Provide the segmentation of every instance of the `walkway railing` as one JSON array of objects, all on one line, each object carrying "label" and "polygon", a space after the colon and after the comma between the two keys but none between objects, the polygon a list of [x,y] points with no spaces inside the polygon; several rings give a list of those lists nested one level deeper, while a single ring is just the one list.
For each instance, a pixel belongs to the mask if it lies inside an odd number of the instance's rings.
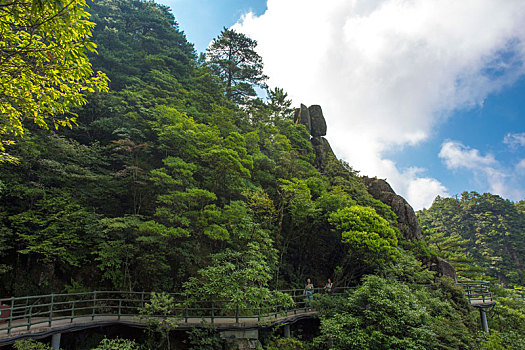
[{"label": "walkway railing", "polygon": [[473,305],[478,305],[491,304],[494,302],[492,293],[490,289],[490,282],[486,281],[470,281],[468,282],[459,282],[458,284],[462,286],[472,306]]},{"label": "walkway railing", "polygon": [[[151,292],[99,291],[78,293],[56,294],[6,298],[0,299],[0,333],[10,335],[13,329],[24,329],[29,330],[33,326],[46,323],[50,328],[53,322],[66,320],[66,322],[73,323],[75,319],[83,318],[83,321],[94,321],[97,316],[111,316],[118,321],[123,317],[140,317],[140,311],[150,300]],[[306,311],[312,306],[305,300],[304,289],[290,289],[279,291],[292,296],[293,306],[276,305],[263,303],[260,307],[243,307],[229,300],[216,300],[198,301],[187,304],[182,294],[173,293],[169,295],[175,299],[175,306],[169,316],[176,318],[182,323],[187,323],[196,319],[201,319],[211,323],[220,323],[222,319],[229,319],[239,323],[239,318],[248,319],[266,320],[272,317],[276,319],[281,315],[295,315],[302,311]],[[484,307],[494,303],[493,296],[490,287],[490,282],[482,281],[470,281],[457,283],[463,287],[472,306]],[[351,288],[347,287],[334,287],[332,296],[344,295]],[[314,289],[314,296],[324,292],[322,288]],[[165,317],[168,315],[152,315],[151,316]]]},{"label": "walkway railing", "polygon": [[[97,291],[92,292],[42,295],[35,296],[15,297],[0,299],[0,333],[5,330],[9,336],[12,330],[19,328],[30,330],[33,325],[46,324],[51,327],[53,322],[66,320],[73,324],[75,319],[83,318],[88,321],[100,316],[115,316],[117,321],[126,316],[140,316],[139,312],[150,300],[151,292]],[[306,302],[303,289],[290,289],[280,291],[290,295],[294,301],[293,306],[289,307],[282,305],[264,305],[260,307],[241,307],[229,300],[216,300],[192,302],[191,307],[186,306],[182,294],[169,294],[175,299],[175,306],[171,311],[170,315],[149,315],[147,316],[172,317],[178,318],[180,322],[187,323],[189,319],[196,318],[206,319],[213,324],[224,318],[235,319],[235,323],[239,323],[239,318],[253,318],[259,321],[266,318],[294,314],[308,309],[310,305]],[[349,287],[335,287],[332,295],[343,295]],[[320,287],[313,292],[318,294],[324,292]]]}]

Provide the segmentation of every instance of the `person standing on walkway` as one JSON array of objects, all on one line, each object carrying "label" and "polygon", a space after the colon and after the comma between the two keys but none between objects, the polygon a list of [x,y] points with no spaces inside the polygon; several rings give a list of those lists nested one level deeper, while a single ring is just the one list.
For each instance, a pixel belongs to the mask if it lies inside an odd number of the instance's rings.
[{"label": "person standing on walkway", "polygon": [[311,309],[311,302],[313,299],[313,293],[314,287],[310,280],[311,279],[307,279],[307,283],[305,287],[304,293],[306,301],[306,306],[307,304],[309,308],[309,312]]},{"label": "person standing on walkway", "polygon": [[332,296],[333,284],[334,283],[332,283],[330,278],[328,278],[327,282],[324,288],[325,293],[330,294],[328,295]]}]

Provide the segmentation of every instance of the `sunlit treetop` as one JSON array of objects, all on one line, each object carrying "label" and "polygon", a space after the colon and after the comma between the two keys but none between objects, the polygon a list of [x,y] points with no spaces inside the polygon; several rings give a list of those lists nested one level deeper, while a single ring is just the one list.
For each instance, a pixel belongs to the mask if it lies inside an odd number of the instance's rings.
[{"label": "sunlit treetop", "polygon": [[85,0],[10,0],[0,1],[0,162],[13,162],[17,159],[6,152],[5,146],[14,144],[16,139],[24,134],[24,121],[30,119],[43,128],[66,126],[71,127],[75,120],[75,115],[70,112],[70,108],[86,104],[86,94],[98,91],[107,91],[108,77],[99,71],[95,75],[86,55],[88,51],[96,52],[96,46],[90,39],[94,23],[88,20],[90,15],[86,12],[87,6]]}]

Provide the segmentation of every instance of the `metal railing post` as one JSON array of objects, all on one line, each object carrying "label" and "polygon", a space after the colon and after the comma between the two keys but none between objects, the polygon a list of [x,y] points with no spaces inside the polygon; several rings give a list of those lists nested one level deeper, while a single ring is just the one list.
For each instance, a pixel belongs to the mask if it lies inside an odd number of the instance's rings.
[{"label": "metal railing post", "polygon": [[188,307],[189,306],[185,305],[185,323],[188,323]]},{"label": "metal railing post", "polygon": [[118,318],[119,322],[121,318],[121,311],[122,303],[122,299],[119,299],[118,314]]},{"label": "metal railing post", "polygon": [[33,305],[31,305],[29,309],[29,314],[28,319],[27,330],[30,330],[32,317],[32,311]]},{"label": "metal railing post", "polygon": [[73,300],[72,305],[71,316],[70,323],[72,323],[74,318],[75,306],[75,300]]},{"label": "metal railing post", "polygon": [[49,327],[51,327],[52,322],[52,318],[54,302],[54,293],[51,293],[50,312],[49,310]]},{"label": "metal railing post", "polygon": [[236,323],[239,323],[239,306],[237,302],[236,309],[236,313],[235,315]]},{"label": "metal railing post", "polygon": [[15,297],[11,297],[11,306],[8,323],[8,328],[7,332],[9,336],[11,332],[11,330],[12,322],[14,309]]},{"label": "metal railing post", "polygon": [[93,298],[92,315],[92,320],[94,320],[95,314],[96,305],[96,301],[97,291],[94,291],[93,294]]}]

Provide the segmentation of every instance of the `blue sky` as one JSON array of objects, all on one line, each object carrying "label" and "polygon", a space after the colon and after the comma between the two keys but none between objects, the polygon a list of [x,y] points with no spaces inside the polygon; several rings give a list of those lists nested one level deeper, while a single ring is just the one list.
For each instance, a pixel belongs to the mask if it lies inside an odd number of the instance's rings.
[{"label": "blue sky", "polygon": [[159,2],[171,7],[181,28],[199,52],[204,51],[208,44],[225,27],[233,26],[259,42],[258,50],[265,63],[266,74],[270,76],[269,85],[284,88],[296,104],[321,104],[328,123],[328,138],[338,157],[343,158],[363,174],[384,178],[417,209],[429,206],[436,195],[454,195],[465,191],[492,192],[515,201],[525,198],[525,28],[525,1],[496,2],[488,0],[461,2],[450,0],[428,0],[416,2],[402,2],[394,0],[319,1],[315,0],[164,0]]},{"label": "blue sky", "polygon": [[219,35],[223,27],[229,27],[238,22],[242,15],[249,12],[253,12],[259,15],[263,13],[266,9],[266,1],[256,0],[162,0],[157,2],[169,6],[175,15],[180,27],[186,34],[189,41],[195,44],[197,52],[204,52],[210,41]]}]

